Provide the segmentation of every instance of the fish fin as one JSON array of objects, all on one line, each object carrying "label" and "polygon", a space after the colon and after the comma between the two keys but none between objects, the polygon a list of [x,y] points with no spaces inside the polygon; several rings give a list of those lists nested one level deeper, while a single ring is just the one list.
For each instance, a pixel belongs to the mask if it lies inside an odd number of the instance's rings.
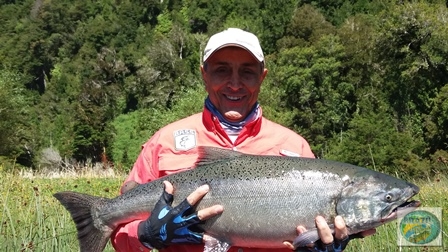
[{"label": "fish fin", "polygon": [[107,199],[79,193],[66,191],[68,192],[61,192],[54,194],[54,197],[69,211],[78,231],[78,239],[81,252],[99,252],[103,251],[113,231],[110,227],[105,226],[100,229],[94,225],[94,217],[92,216],[91,209],[102,202],[106,201]]},{"label": "fish fin", "polygon": [[227,252],[230,248],[231,247],[229,243],[222,241],[219,240],[213,237],[207,235],[206,237],[204,236],[205,245],[204,247],[204,251],[202,252]]},{"label": "fish fin", "polygon": [[[304,247],[309,244],[313,243],[320,239],[316,228],[313,228],[301,234],[294,239],[293,244],[294,248],[303,247]],[[329,224],[330,229],[332,232],[333,235],[334,233],[334,224]]]},{"label": "fish fin", "polygon": [[246,154],[232,150],[215,147],[205,146],[199,146],[198,148],[198,152],[199,156],[197,161],[196,162],[196,166],[210,164],[220,161],[236,158]]},{"label": "fish fin", "polygon": [[133,180],[131,180],[127,182],[121,187],[121,194],[123,194],[131,190],[139,185],[140,185],[140,184]]},{"label": "fish fin", "polygon": [[[318,232],[317,234],[317,228],[312,228],[314,229],[309,229],[309,230],[303,233],[296,237],[292,243],[295,249],[296,248],[300,247],[304,247],[309,244],[314,243],[318,240],[320,239],[319,234]],[[328,226],[330,229],[332,234],[334,235],[334,224],[328,224]]]},{"label": "fish fin", "polygon": [[309,230],[301,234],[294,239],[293,244],[294,248],[303,247],[304,247],[309,244],[313,243],[319,239],[320,239],[318,234],[317,229],[311,229],[313,230]]}]

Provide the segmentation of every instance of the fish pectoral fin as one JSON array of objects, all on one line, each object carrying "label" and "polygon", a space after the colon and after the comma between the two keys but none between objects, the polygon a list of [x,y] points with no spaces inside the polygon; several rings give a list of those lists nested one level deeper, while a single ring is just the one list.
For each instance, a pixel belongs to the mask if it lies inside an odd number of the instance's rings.
[{"label": "fish pectoral fin", "polygon": [[[306,245],[314,243],[320,239],[317,229],[318,228],[312,228],[314,229],[310,229],[296,237],[293,242],[294,249],[295,248],[308,246]],[[333,235],[335,234],[334,224],[330,224],[328,225]]]},{"label": "fish pectoral fin", "polygon": [[204,241],[205,245],[204,248],[204,252],[227,252],[230,248],[231,247],[229,243],[222,241],[219,240],[213,237],[206,235],[204,235]]},{"label": "fish pectoral fin", "polygon": [[303,247],[304,247],[315,242],[320,239],[318,234],[317,229],[311,229],[313,230],[309,230],[301,234],[294,239],[293,244],[294,248]]}]

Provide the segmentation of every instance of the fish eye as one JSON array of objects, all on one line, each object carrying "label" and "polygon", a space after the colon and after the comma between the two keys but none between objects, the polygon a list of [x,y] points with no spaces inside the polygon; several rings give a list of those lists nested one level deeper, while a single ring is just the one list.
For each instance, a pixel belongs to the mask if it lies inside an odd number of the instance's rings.
[{"label": "fish eye", "polygon": [[393,199],[393,196],[389,193],[385,195],[385,200],[389,202]]}]

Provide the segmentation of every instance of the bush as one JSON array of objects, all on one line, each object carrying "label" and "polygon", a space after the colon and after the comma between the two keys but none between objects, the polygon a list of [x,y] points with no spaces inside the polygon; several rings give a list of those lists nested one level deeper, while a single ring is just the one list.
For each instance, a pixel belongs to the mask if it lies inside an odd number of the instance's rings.
[{"label": "bush", "polygon": [[41,153],[39,162],[39,166],[44,169],[56,170],[60,169],[63,162],[62,158],[57,150],[51,147],[42,150]]}]

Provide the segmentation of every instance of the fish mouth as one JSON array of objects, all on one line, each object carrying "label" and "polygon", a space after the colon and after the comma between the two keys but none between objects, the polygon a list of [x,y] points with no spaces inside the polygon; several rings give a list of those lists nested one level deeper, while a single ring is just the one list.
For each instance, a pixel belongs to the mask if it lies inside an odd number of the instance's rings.
[{"label": "fish mouth", "polygon": [[403,216],[413,211],[418,208],[421,204],[421,202],[416,200],[411,200],[413,201],[407,201],[397,207],[387,216],[381,219],[381,222],[384,223],[389,222],[396,219],[398,216],[399,215]]}]

